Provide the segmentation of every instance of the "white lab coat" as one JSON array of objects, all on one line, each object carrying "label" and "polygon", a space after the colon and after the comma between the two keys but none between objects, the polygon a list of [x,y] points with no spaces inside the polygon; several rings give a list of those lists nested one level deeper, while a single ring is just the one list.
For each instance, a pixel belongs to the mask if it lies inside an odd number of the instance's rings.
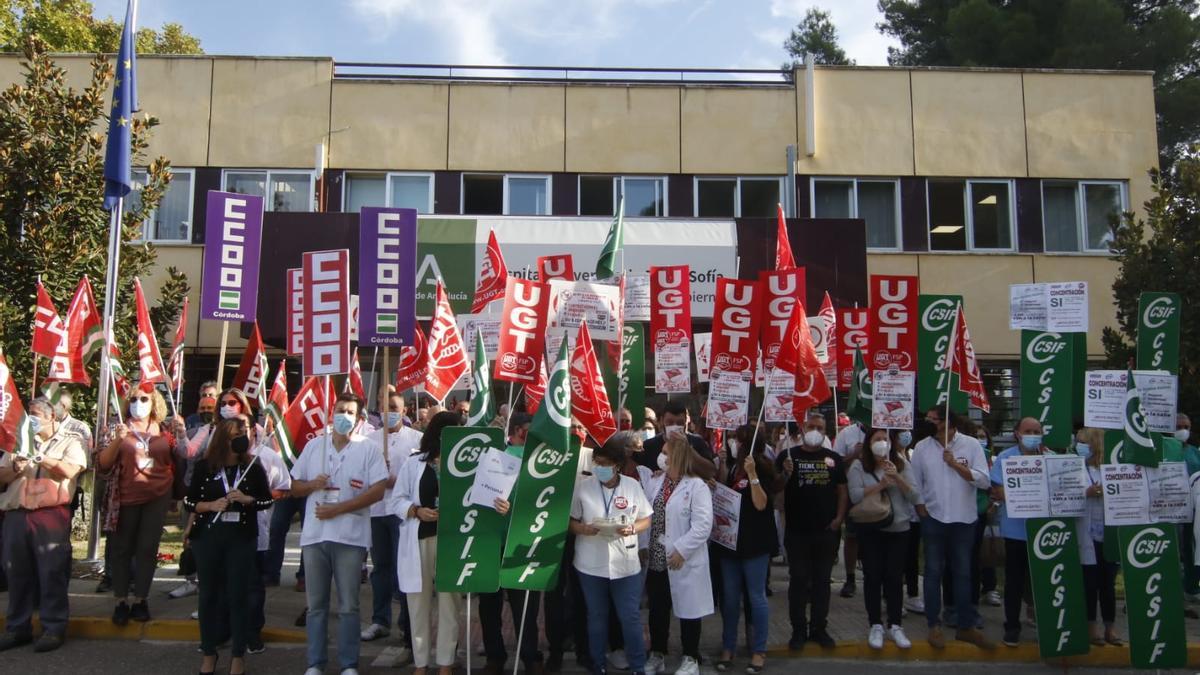
[{"label": "white lab coat", "polygon": [[418,527],[420,520],[415,517],[408,517],[409,508],[420,501],[420,481],[427,465],[418,455],[414,455],[400,468],[389,507],[389,512],[400,519],[397,561],[396,565],[399,590],[404,593],[419,593],[422,589],[422,579],[418,538]]},{"label": "white lab coat", "polygon": [[[711,492],[702,479],[690,476],[680,481],[666,505],[663,541],[667,557],[678,551],[685,561],[680,570],[668,569],[674,614],[680,619],[697,619],[715,613],[709,568],[708,543],[713,521]],[[653,504],[665,482],[665,474],[659,474],[650,481],[647,499]]]}]

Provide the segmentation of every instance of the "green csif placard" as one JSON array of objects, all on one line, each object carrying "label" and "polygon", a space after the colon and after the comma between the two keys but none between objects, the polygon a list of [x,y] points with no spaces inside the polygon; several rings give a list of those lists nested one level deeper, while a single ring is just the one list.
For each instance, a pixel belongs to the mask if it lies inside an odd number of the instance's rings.
[{"label": "green csif placard", "polygon": [[1077,521],[1072,518],[1031,518],[1026,520],[1028,563],[1037,620],[1037,635],[1040,655],[1042,659],[1086,654],[1090,648],[1087,619],[1084,604],[1085,593],[1079,550]]},{"label": "green csif placard", "polygon": [[945,406],[949,377],[950,405],[953,411],[965,413],[968,408],[968,395],[959,389],[957,376],[951,375],[946,365],[946,356],[956,316],[956,309],[963,297],[959,295],[932,295],[920,294],[918,298],[919,315],[918,334],[918,396],[919,410],[925,411],[936,406]]},{"label": "green csif placard", "polygon": [[613,366],[609,358],[601,358],[602,373],[610,402],[614,408],[614,413],[620,413],[617,409],[622,403],[631,412],[633,429],[640,429],[645,421],[645,372],[644,349],[644,326],[640,323],[626,323],[623,327],[622,350],[623,368],[620,372],[621,380],[618,384],[618,368]]},{"label": "green csif placard", "polygon": [[1044,443],[1047,447],[1059,449],[1068,448],[1072,438],[1073,392],[1072,383],[1073,354],[1071,334],[1023,330],[1021,334],[1020,395],[1020,410],[1022,416],[1031,416],[1041,420],[1044,430]]},{"label": "green csif placard", "polygon": [[1149,370],[1165,370],[1173,374],[1179,375],[1179,346],[1181,315],[1182,308],[1179,295],[1174,293],[1154,292],[1142,292],[1139,298],[1137,338],[1137,368]]},{"label": "green csif placard", "polygon": [[1187,642],[1182,601],[1183,594],[1178,546],[1174,524],[1150,524],[1118,527],[1128,620],[1131,663],[1132,667],[1149,669],[1180,668],[1187,665]]},{"label": "green csif placard", "polygon": [[498,591],[500,560],[507,519],[493,509],[469,503],[468,497],[479,463],[489,449],[505,450],[503,429],[491,427],[446,427],[442,433],[441,464],[439,474],[438,556],[435,578],[437,592],[474,593],[488,593]]}]

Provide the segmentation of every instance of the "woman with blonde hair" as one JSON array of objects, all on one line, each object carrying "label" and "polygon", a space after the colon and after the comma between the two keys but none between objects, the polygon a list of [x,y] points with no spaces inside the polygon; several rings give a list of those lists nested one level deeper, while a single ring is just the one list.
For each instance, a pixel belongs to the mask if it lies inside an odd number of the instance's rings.
[{"label": "woman with blonde hair", "polygon": [[701,618],[714,612],[707,544],[713,521],[711,494],[696,465],[696,456],[683,434],[670,433],[656,460],[661,471],[649,483],[646,495],[652,506],[648,568],[646,586],[650,609],[649,619],[651,651],[645,670],[662,673],[668,644],[671,611],[679,618],[683,656],[677,675],[696,675],[699,671],[699,644],[701,629]]},{"label": "woman with blonde hair", "polygon": [[[1105,559],[1104,544],[1104,521],[1103,498],[1100,468],[1104,461],[1104,431],[1097,428],[1083,427],[1076,434],[1075,452],[1085,459],[1088,482],[1086,490],[1087,510],[1084,517],[1078,520],[1082,529],[1081,538],[1090,543],[1095,556],[1092,565],[1085,559],[1083,564],[1086,608],[1092,643],[1099,646],[1106,644],[1117,646],[1122,644],[1115,631],[1116,606],[1115,585],[1118,563]],[[1103,623],[1103,631],[1097,623],[1097,603]]]}]

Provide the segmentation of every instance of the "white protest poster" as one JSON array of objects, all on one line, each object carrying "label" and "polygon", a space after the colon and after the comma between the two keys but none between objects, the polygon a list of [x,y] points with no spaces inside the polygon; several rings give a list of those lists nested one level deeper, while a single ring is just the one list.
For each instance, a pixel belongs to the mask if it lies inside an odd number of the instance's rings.
[{"label": "white protest poster", "polygon": [[706,333],[696,333],[693,335],[698,382],[708,382],[709,378],[711,349],[711,342],[712,334],[708,332]]},{"label": "white protest poster", "polygon": [[479,462],[473,484],[468,494],[471,503],[493,509],[496,498],[508,501],[520,471],[521,459],[515,456],[491,447]]},{"label": "white protest poster", "polygon": [[1073,332],[1084,333],[1088,332],[1088,282],[1074,282],[1046,283],[1046,330],[1052,332],[1069,333]]},{"label": "white protest poster", "polygon": [[1046,295],[1045,284],[1012,284],[1010,288],[1010,317],[1009,322],[1011,330],[1019,330],[1023,329],[1045,331],[1047,322]]},{"label": "white protest poster", "polygon": [[484,348],[489,360],[494,360],[499,346],[501,314],[494,314],[482,313],[480,314],[461,314],[456,317],[456,321],[460,334],[464,341],[465,353],[473,357],[475,353],[477,329],[483,334]]},{"label": "white protest poster", "polygon": [[1193,508],[1189,477],[1185,462],[1163,462],[1156,468],[1147,467],[1145,471],[1149,486],[1150,514],[1152,522],[1179,523],[1191,523],[1193,518]]},{"label": "white protest poster", "polygon": [[794,395],[794,387],[795,381],[794,374],[781,368],[776,368],[768,378],[763,405],[764,409],[763,414],[764,420],[769,423],[794,421],[792,406]]},{"label": "white protest poster", "polygon": [[1106,429],[1124,429],[1124,423],[1126,384],[1126,370],[1098,370],[1085,372],[1084,403],[1084,426]]},{"label": "white protest poster", "polygon": [[710,373],[709,394],[706,411],[706,426],[711,429],[719,429],[734,430],[748,422],[749,398],[751,383],[751,373],[747,371],[730,371],[714,370]]},{"label": "white protest poster", "polygon": [[626,321],[650,321],[650,275],[628,275],[625,280],[624,311],[624,317]]},{"label": "white protest poster", "polygon": [[913,429],[915,409],[915,371],[890,370],[873,370],[872,375],[873,394],[872,403],[872,426],[876,428],[889,429]]},{"label": "white protest poster", "polygon": [[1134,371],[1135,383],[1147,417],[1146,422],[1150,431],[1171,434],[1176,430],[1178,394],[1178,377],[1165,371],[1140,371]]},{"label": "white protest poster", "polygon": [[736,552],[742,500],[741,494],[735,490],[718,482],[712,490],[712,499],[713,521],[709,540]]},{"label": "white protest poster", "polygon": [[1086,491],[1090,483],[1083,458],[1077,455],[1044,455],[1046,462],[1046,472],[1049,497],[1049,517],[1081,517],[1086,514],[1087,506]]},{"label": "white protest poster", "polygon": [[551,297],[548,309],[549,326],[553,329],[565,329],[574,333],[585,319],[592,338],[599,340],[616,340],[620,329],[621,306],[620,301],[620,287],[583,281],[574,282],[553,278],[549,283],[551,290]]},{"label": "white protest poster", "polygon": [[1101,466],[1105,520],[1105,526],[1135,525],[1148,524],[1150,520],[1150,498],[1148,481],[1144,466],[1130,464],[1106,464]]},{"label": "white protest poster", "polygon": [[1046,471],[1046,459],[1041,455],[1014,455],[1004,459],[1002,466],[1002,475],[1004,491],[1004,502],[1007,515],[1011,518],[1041,518],[1050,516],[1048,487]]},{"label": "white protest poster", "polygon": [[655,350],[654,354],[655,376],[655,392],[662,394],[689,393],[691,389],[691,359],[690,346],[685,339],[683,343],[669,343]]}]

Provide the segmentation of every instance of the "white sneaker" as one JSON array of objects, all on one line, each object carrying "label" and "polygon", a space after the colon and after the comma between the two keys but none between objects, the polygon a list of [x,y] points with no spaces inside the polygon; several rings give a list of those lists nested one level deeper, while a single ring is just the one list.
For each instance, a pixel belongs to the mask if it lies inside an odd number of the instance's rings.
[{"label": "white sneaker", "polygon": [[675,675],[699,675],[699,664],[695,659],[689,656],[684,656],[682,660],[679,668],[675,671]]},{"label": "white sneaker", "polygon": [[1002,601],[1001,596],[998,590],[993,590],[985,594],[985,601],[989,606],[998,607],[1002,605]]},{"label": "white sneaker", "polygon": [[171,599],[179,599],[198,594],[198,586],[196,582],[192,581],[186,581],[168,593],[168,597]]},{"label": "white sneaker", "polygon": [[646,660],[644,668],[645,672],[649,675],[650,672],[661,673],[664,671],[665,659],[663,654],[651,651]]},{"label": "white sneaker", "polygon": [[346,668],[341,671],[341,675],[360,675],[356,668]]},{"label": "white sneaker", "polygon": [[888,637],[894,642],[898,648],[906,650],[912,647],[912,642],[908,639],[901,626],[893,625],[890,628]]},{"label": "white sneaker", "polygon": [[362,641],[372,641],[380,638],[387,637],[390,633],[389,629],[379,624],[373,623],[366,629],[361,632],[360,636]]},{"label": "white sneaker", "polygon": [[629,669],[629,663],[624,649],[618,649],[609,653],[607,660],[610,667],[615,670],[625,671]]},{"label": "white sneaker", "polygon": [[320,668],[313,666],[306,669],[304,675],[324,675],[324,671]]},{"label": "white sneaker", "polygon": [[873,624],[869,630],[868,645],[873,649],[879,650],[883,648],[884,636],[884,627],[880,624]]},{"label": "white sneaker", "polygon": [[906,599],[904,606],[905,609],[916,614],[925,614],[925,606],[921,597],[917,596]]},{"label": "white sneaker", "polygon": [[197,609],[190,614],[190,618],[193,620],[198,620],[199,616],[199,613]]}]

